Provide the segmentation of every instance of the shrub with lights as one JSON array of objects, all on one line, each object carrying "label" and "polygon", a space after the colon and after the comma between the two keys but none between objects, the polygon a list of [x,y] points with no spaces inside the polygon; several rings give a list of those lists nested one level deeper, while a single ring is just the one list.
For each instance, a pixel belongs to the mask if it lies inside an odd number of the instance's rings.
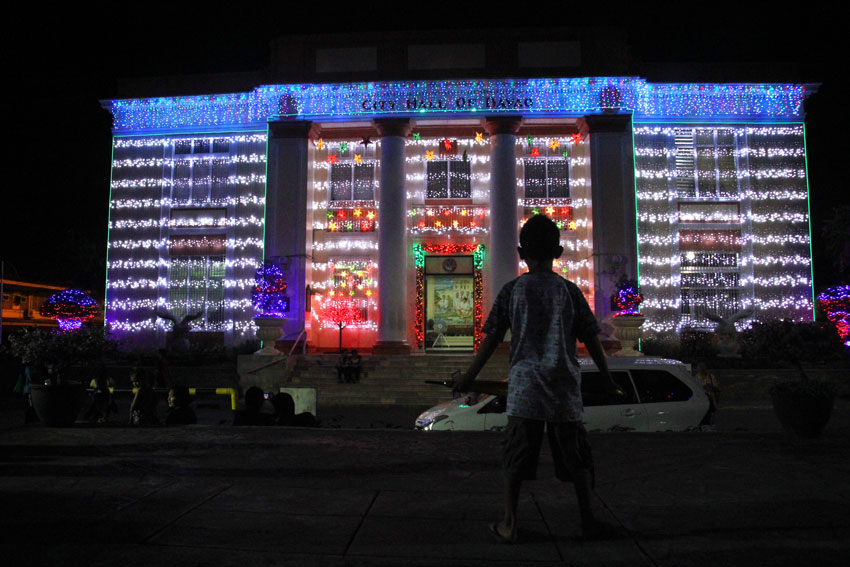
[{"label": "shrub with lights", "polygon": [[96,301],[83,291],[76,289],[66,289],[50,296],[40,308],[40,313],[43,317],[56,318],[62,332],[75,331],[81,327],[83,323],[95,317],[99,310]]},{"label": "shrub with lights", "polygon": [[284,318],[289,306],[289,298],[284,294],[287,287],[284,274],[278,266],[270,263],[265,263],[256,270],[255,290],[253,294],[253,300],[257,317],[270,318]]},{"label": "shrub with lights", "polygon": [[636,281],[623,278],[618,285],[618,291],[611,296],[612,311],[615,311],[613,315],[615,317],[640,315],[639,307],[643,300],[643,297]]},{"label": "shrub with lights", "polygon": [[850,285],[841,285],[829,288],[818,296],[818,305],[830,321],[836,325],[838,333],[844,345],[850,347]]}]

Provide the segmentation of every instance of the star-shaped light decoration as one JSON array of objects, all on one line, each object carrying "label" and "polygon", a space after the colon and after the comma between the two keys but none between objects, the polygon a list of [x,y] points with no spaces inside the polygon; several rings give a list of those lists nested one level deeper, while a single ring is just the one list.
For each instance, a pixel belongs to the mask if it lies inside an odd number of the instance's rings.
[{"label": "star-shaped light decoration", "polygon": [[430,161],[434,159],[435,159],[434,151],[430,150],[427,150],[425,156],[426,159]]},{"label": "star-shaped light decoration", "polygon": [[340,146],[340,153],[346,153],[348,150],[348,144],[345,142],[343,142]]},{"label": "star-shaped light decoration", "polygon": [[527,135],[526,141],[527,139],[527,144],[530,145],[533,143],[533,140],[531,135]]},{"label": "star-shaped light decoration", "polygon": [[360,143],[362,144],[360,145],[368,146],[368,145],[373,143],[370,138],[372,137],[368,136],[364,136]]},{"label": "star-shaped light decoration", "polygon": [[354,154],[354,160],[356,164],[361,164],[362,162],[362,158],[361,154]]},{"label": "star-shaped light decoration", "polygon": [[580,133],[576,133],[571,136],[573,144],[574,143],[578,143],[583,141],[583,139]]},{"label": "star-shaped light decoration", "polygon": [[552,206],[550,206],[545,209],[547,215],[551,216],[554,215],[555,211],[555,208]]},{"label": "star-shaped light decoration", "polygon": [[475,142],[481,144],[485,143],[484,142],[483,133],[481,132],[477,132],[476,130],[475,135]]},{"label": "star-shaped light decoration", "polygon": [[332,165],[338,162],[337,152],[328,156],[328,163]]},{"label": "star-shaped light decoration", "polygon": [[540,153],[539,149],[535,147],[531,151],[531,157],[534,158],[538,157],[540,154]]},{"label": "star-shaped light decoration", "polygon": [[321,138],[320,138],[316,141],[316,145],[319,150],[323,149],[324,145],[323,139]]},{"label": "star-shaped light decoration", "polygon": [[361,209],[355,209],[353,213],[355,217],[359,217],[363,214],[362,213]]},{"label": "star-shaped light decoration", "polygon": [[371,211],[366,214],[368,220],[374,220],[375,216],[375,213]]},{"label": "star-shaped light decoration", "polygon": [[569,158],[569,152],[567,148],[565,147],[563,154],[562,154],[564,158]]},{"label": "star-shaped light decoration", "polygon": [[421,133],[417,132],[416,132],[412,134],[413,138],[413,140],[421,140]]},{"label": "star-shaped light decoration", "polygon": [[444,146],[447,151],[452,149],[452,142],[447,138],[445,138],[443,142]]},{"label": "star-shaped light decoration", "polygon": [[560,147],[560,143],[557,139],[553,139],[549,142],[548,146],[550,149],[554,151]]}]

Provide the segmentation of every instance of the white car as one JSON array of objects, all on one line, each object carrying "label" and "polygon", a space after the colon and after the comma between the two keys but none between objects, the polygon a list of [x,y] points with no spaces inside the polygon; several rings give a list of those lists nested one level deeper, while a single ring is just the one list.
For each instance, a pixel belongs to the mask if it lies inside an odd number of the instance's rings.
[{"label": "white car", "polygon": [[[581,359],[581,388],[584,405],[584,424],[587,431],[683,431],[703,424],[709,413],[709,401],[702,386],[692,376],[687,366],[679,361],[650,357],[622,358],[610,357],[608,363],[613,379],[626,393],[626,400],[610,401],[603,386],[600,372],[590,359]],[[422,430],[502,430],[507,424],[505,397],[485,394],[467,393],[456,399],[438,405],[421,414],[416,421],[416,428]]]}]

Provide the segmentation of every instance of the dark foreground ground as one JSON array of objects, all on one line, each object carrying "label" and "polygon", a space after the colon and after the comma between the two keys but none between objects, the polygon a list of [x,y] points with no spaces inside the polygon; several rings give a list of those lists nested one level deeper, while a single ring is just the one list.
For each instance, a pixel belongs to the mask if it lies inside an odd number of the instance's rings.
[{"label": "dark foreground ground", "polygon": [[538,481],[525,484],[520,506],[522,545],[502,546],[490,541],[485,526],[501,516],[500,434],[488,432],[418,432],[408,429],[415,407],[372,413],[344,407],[322,416],[329,427],[314,429],[248,428],[201,425],[182,428],[133,429],[117,425],[63,429],[19,425],[4,406],[0,445],[0,555],[5,565],[192,565],[446,566],[461,565],[845,565],[850,553],[850,412],[844,400],[821,440],[803,441],[786,436],[764,404],[721,409],[716,430],[681,433],[591,433],[598,473],[594,506],[600,516],[624,530],[614,541],[581,543],[572,487],[554,480],[551,460],[545,448]]}]

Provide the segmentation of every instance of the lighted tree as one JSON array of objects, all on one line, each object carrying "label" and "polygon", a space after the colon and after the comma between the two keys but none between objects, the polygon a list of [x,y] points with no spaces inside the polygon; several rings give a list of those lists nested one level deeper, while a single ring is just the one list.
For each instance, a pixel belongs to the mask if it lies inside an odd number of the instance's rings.
[{"label": "lighted tree", "polygon": [[284,274],[279,267],[270,263],[266,263],[257,269],[255,281],[255,289],[253,295],[254,306],[259,317],[283,318],[288,310],[289,298],[284,294],[287,287]]},{"label": "lighted tree", "polygon": [[828,289],[818,296],[818,302],[819,306],[831,322],[835,323],[839,335],[846,346],[850,346],[850,286],[846,285],[839,285]]},{"label": "lighted tree", "polygon": [[83,323],[95,317],[99,311],[97,304],[89,295],[79,289],[66,289],[50,296],[41,306],[40,313],[43,317],[56,318],[63,333],[79,329]]},{"label": "lighted tree", "polygon": [[623,278],[618,285],[618,291],[611,297],[612,309],[615,310],[614,316],[635,315],[639,315],[639,309],[640,303],[644,300],[636,281]]},{"label": "lighted tree", "polygon": [[362,321],[361,309],[355,300],[345,299],[331,299],[323,303],[322,309],[322,313],[324,317],[336,324],[339,330],[339,351],[342,352],[342,330],[347,326]]}]

